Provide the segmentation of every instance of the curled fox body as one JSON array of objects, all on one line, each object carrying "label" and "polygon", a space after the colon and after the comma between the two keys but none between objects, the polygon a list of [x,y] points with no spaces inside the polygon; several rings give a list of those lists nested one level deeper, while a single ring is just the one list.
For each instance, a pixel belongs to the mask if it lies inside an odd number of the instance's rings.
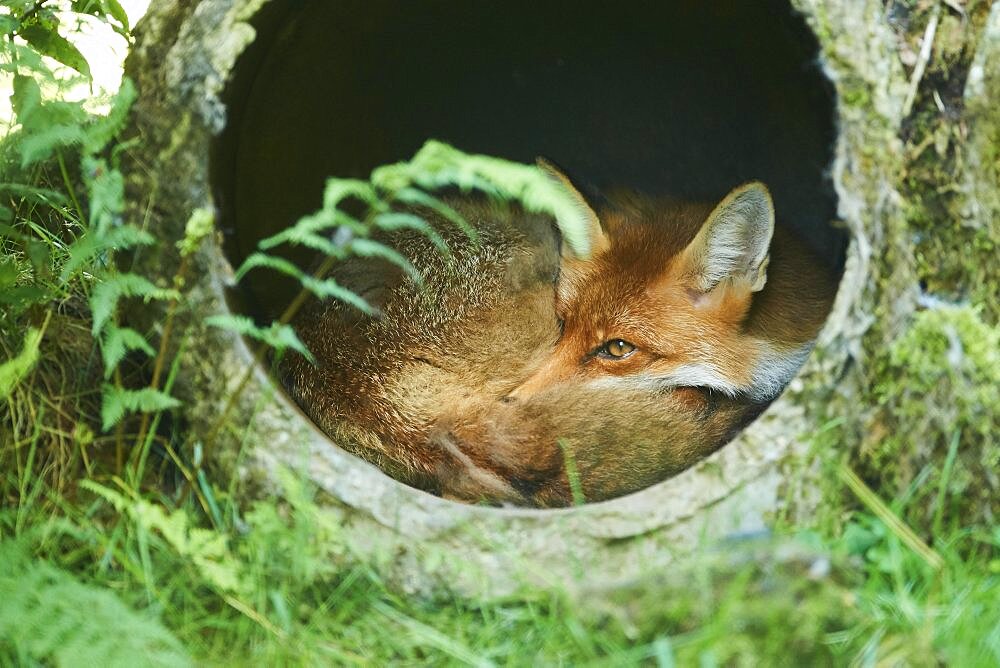
[{"label": "curled fox body", "polygon": [[564,247],[548,218],[467,201],[452,202],[482,233],[479,246],[437,224],[452,246],[452,257],[442,257],[430,242],[412,233],[389,240],[412,261],[425,280],[422,287],[386,265],[370,260],[347,263],[336,276],[382,309],[379,318],[363,316],[336,302],[317,303],[296,320],[295,327],[318,361],[316,368],[294,354],[282,366],[282,378],[292,395],[321,428],[347,448],[405,482],[455,499],[558,507],[572,502],[568,466],[576,471],[586,500],[597,501],[636,491],[680,471],[721,446],[777,396],[803,362],[833,299],[833,280],[791,236],[775,226],[770,196],[763,184],[739,186],[716,206],[656,200],[620,193],[596,210],[555,169],[542,165],[576,203],[590,240],[591,256],[581,259]]}]

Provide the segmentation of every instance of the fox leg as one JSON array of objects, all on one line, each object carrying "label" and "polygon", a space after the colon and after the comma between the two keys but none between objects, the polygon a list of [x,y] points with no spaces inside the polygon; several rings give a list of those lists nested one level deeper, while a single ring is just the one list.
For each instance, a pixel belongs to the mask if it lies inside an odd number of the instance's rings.
[{"label": "fox leg", "polygon": [[635,492],[680,472],[724,444],[761,408],[714,395],[692,387],[662,391],[610,392],[602,388],[569,384],[553,388],[522,402],[469,400],[441,416],[430,435],[431,445],[441,449],[443,463],[436,472],[444,495],[463,500],[548,507],[569,505],[572,501],[569,461],[586,501],[600,501]]}]

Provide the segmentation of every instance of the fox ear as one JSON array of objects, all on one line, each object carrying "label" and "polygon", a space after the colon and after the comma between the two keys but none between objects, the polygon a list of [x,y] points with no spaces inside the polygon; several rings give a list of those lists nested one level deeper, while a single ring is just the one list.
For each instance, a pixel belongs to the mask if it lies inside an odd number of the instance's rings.
[{"label": "fox ear", "polygon": [[734,189],[713,210],[694,239],[684,251],[694,288],[701,292],[709,292],[720,283],[728,280],[744,282],[755,292],[763,288],[766,281],[766,270],[769,258],[769,249],[774,227],[774,211],[770,193],[762,182],[750,182]]},{"label": "fox ear", "polygon": [[562,256],[580,259],[587,259],[607,245],[608,241],[597,214],[565,173],[544,158],[538,157],[536,164],[559,194],[561,199],[565,204],[559,207],[556,213],[556,222],[562,237]]}]

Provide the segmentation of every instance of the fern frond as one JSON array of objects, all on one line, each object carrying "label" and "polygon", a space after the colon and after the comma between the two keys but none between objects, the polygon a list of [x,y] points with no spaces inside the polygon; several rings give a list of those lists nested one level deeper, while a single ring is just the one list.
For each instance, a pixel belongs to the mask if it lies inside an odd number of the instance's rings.
[{"label": "fern frond", "polygon": [[101,332],[105,325],[110,319],[120,299],[130,297],[141,297],[147,302],[154,299],[161,300],[178,299],[180,294],[175,290],[168,288],[160,288],[144,277],[130,273],[124,273],[110,276],[96,286],[91,293],[90,302],[93,320],[91,333],[95,336]]},{"label": "fern frond", "polygon": [[[286,259],[269,255],[265,251],[286,243],[310,248],[336,260],[349,256],[376,257],[398,266],[414,280],[420,283],[421,277],[411,261],[395,250],[369,238],[371,229],[395,230],[410,229],[426,235],[443,254],[448,255],[448,248],[441,234],[419,216],[410,212],[390,210],[396,204],[428,209],[457,227],[474,242],[478,242],[478,232],[458,211],[427,191],[454,186],[465,192],[475,190],[497,198],[518,201],[528,211],[546,213],[553,216],[565,240],[579,257],[588,257],[590,249],[588,212],[580,210],[577,200],[561,183],[540,168],[481,155],[469,155],[440,142],[428,141],[410,161],[381,167],[373,171],[369,182],[351,179],[329,179],[325,189],[322,209],[258,244],[259,251],[250,255],[237,270],[235,279],[240,280],[253,268],[269,268],[296,279],[303,287],[322,298],[334,297],[371,314],[376,311],[359,296],[330,279],[320,279],[310,276]],[[337,209],[340,203],[352,197],[369,206],[363,222]]]},{"label": "fern frond", "polygon": [[322,209],[313,214],[303,217],[294,225],[278,233],[259,242],[258,247],[267,250],[285,243],[296,245],[310,245],[313,239],[319,238],[339,246],[338,239],[334,237],[331,242],[325,233],[329,230],[347,229],[350,236],[367,234],[367,230],[363,223],[342,211]]},{"label": "fern frond", "polygon": [[299,279],[305,274],[295,264],[283,258],[269,255],[260,252],[256,252],[247,257],[235,273],[235,278],[238,282],[248,273],[252,270],[258,268],[268,268],[298,279]]},{"label": "fern frond", "polygon": [[422,283],[422,277],[410,261],[395,250],[381,243],[366,238],[358,238],[351,241],[348,248],[354,255],[372,258],[381,258],[399,267],[417,283]]},{"label": "fern frond", "polygon": [[273,322],[268,328],[260,327],[254,323],[252,319],[246,316],[226,314],[221,314],[206,318],[204,323],[210,326],[234,332],[260,341],[279,352],[291,349],[302,355],[315,365],[315,359],[304,343],[300,340],[295,331],[290,325]]},{"label": "fern frond", "polygon": [[466,154],[444,143],[432,140],[427,142],[410,161],[381,167],[372,172],[371,181],[376,187],[391,193],[398,193],[414,185],[431,190],[449,186],[456,186],[463,190],[478,190],[520,203],[526,210],[553,216],[564,238],[578,256],[587,257],[590,251],[589,245],[588,224],[574,200],[560,185],[538,168],[489,156]]},{"label": "fern frond", "polygon": [[446,243],[439,233],[424,220],[415,214],[400,212],[385,212],[374,217],[373,222],[376,227],[388,231],[411,230],[421,233],[429,239],[443,256],[450,256],[451,252]]},{"label": "fern frond", "polygon": [[261,240],[258,245],[259,249],[267,250],[278,246],[284,243],[299,243],[301,238],[314,236],[329,229],[333,228],[337,225],[335,213],[325,210],[320,210],[313,214],[301,218],[297,223],[273,236]]},{"label": "fern frond", "polygon": [[346,258],[349,254],[344,245],[337,240],[332,240],[326,236],[302,229],[297,225],[283,233],[262,241],[259,246],[263,249],[267,249],[282,243],[288,243],[294,246],[304,246],[328,256],[340,259]]},{"label": "fern frond", "polygon": [[81,583],[71,574],[43,561],[37,561],[16,543],[9,541],[0,544],[0,602],[0,644],[7,644],[34,661],[61,666],[95,665],[181,667],[193,664],[180,642],[153,616],[130,608],[109,590]]},{"label": "fern frond", "polygon": [[144,530],[160,534],[178,555],[189,560],[209,584],[223,592],[239,592],[245,589],[238,562],[229,551],[226,542],[226,535],[212,530],[193,526],[189,515],[184,510],[177,510],[167,513],[161,506],[150,503],[141,498],[130,499],[117,492],[92,481],[86,480],[80,483],[82,487],[107,500],[120,512],[126,513]]},{"label": "fern frond", "polygon": [[24,199],[29,202],[43,204],[58,206],[66,203],[66,198],[59,192],[49,189],[18,183],[0,183],[0,194],[8,194],[19,199]]},{"label": "fern frond", "polygon": [[105,160],[99,160],[86,156],[81,162],[85,179],[88,186],[90,211],[89,220],[90,228],[100,235],[106,234],[113,224],[117,222],[124,206],[124,176],[119,170],[109,168]]},{"label": "fern frond", "polygon": [[458,227],[468,238],[474,242],[478,240],[478,233],[459,212],[439,199],[419,189],[410,187],[405,187],[393,192],[393,199],[401,203],[425,207],[430,209]]},{"label": "fern frond", "polygon": [[58,148],[80,144],[85,136],[83,128],[78,125],[53,125],[44,130],[35,131],[21,141],[19,146],[21,155],[21,167],[25,168],[50,157]]},{"label": "fern frond", "polygon": [[375,315],[378,311],[359,295],[340,285],[332,277],[320,280],[304,274],[300,279],[302,286],[321,299],[334,298],[349,304],[369,315]]},{"label": "fern frond", "polygon": [[129,351],[139,350],[151,358],[156,352],[143,335],[133,329],[126,327],[120,327],[110,322],[104,330],[104,337],[101,343],[101,349],[105,370],[104,375],[105,379],[109,379],[118,365]]},{"label": "fern frond", "polygon": [[323,198],[323,210],[332,211],[337,209],[341,202],[349,198],[356,198],[369,205],[375,207],[380,206],[380,199],[376,190],[371,184],[365,181],[354,179],[331,178],[327,180]]},{"label": "fern frond", "polygon": [[181,405],[180,401],[164,392],[149,387],[137,390],[123,388],[115,385],[105,384],[102,389],[102,405],[101,409],[102,429],[106,431],[117,424],[126,414],[139,412],[150,413],[174,409]]},{"label": "fern frond", "polygon": [[151,234],[132,225],[124,225],[110,230],[100,235],[95,231],[88,232],[75,241],[70,247],[67,259],[63,266],[61,273],[61,280],[66,283],[77,269],[88,264],[94,258],[102,253],[155,244],[156,240]]},{"label": "fern frond", "polygon": [[129,111],[137,96],[137,91],[132,81],[127,77],[122,79],[121,85],[117,93],[113,98],[112,106],[108,114],[97,118],[84,130],[83,139],[83,150],[85,154],[94,154],[104,148],[124,127],[128,119]]},{"label": "fern frond", "polygon": [[[33,115],[41,106],[42,102],[41,87],[33,77],[19,74],[16,68],[12,71],[14,75],[13,86],[13,94],[10,98],[16,119],[22,126],[29,126]],[[36,56],[36,63],[40,65],[42,61],[30,48],[25,50]],[[15,50],[14,54],[16,63],[22,54]]]}]

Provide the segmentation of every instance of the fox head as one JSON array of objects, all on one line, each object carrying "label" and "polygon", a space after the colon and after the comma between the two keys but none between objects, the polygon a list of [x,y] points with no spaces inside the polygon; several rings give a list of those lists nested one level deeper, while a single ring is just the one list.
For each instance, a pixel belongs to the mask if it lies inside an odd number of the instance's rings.
[{"label": "fox head", "polygon": [[652,201],[634,196],[614,199],[598,214],[563,174],[540,160],[540,166],[573,198],[590,241],[590,257],[580,258],[564,245],[556,291],[556,310],[562,333],[551,355],[509,396],[513,400],[526,398],[550,386],[571,379],[607,388],[664,390],[673,387],[699,387],[763,402],[778,394],[773,381],[762,380],[760,365],[766,343],[750,337],[744,329],[755,295],[765,287],[775,213],[768,189],[758,181],[737,187],[715,206]]}]

